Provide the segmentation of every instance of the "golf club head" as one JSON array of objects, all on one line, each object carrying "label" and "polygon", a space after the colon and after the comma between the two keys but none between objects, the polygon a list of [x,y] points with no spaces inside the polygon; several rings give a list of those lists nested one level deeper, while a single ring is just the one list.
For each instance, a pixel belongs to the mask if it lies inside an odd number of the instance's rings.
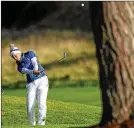
[{"label": "golf club head", "polygon": [[64,52],[63,57],[65,58],[67,56],[66,52]]}]

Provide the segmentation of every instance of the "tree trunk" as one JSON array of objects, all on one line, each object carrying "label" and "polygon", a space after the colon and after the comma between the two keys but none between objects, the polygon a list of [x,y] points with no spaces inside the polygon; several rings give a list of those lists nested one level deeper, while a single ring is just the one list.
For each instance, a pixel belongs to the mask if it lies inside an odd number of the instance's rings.
[{"label": "tree trunk", "polygon": [[91,2],[90,5],[91,10],[92,27],[95,41],[96,49],[96,55],[98,60],[100,80],[100,86],[102,97],[102,106],[103,108],[102,119],[100,123],[102,125],[106,124],[109,122],[115,122],[120,124],[126,120],[128,120],[130,116],[130,114],[134,108],[133,109],[134,103],[134,2]]}]

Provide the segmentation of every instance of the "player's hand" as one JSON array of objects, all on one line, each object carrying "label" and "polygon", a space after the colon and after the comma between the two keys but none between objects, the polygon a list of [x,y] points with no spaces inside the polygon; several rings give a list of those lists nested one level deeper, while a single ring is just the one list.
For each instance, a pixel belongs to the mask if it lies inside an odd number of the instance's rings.
[{"label": "player's hand", "polygon": [[33,70],[33,74],[38,75],[40,74],[40,71],[36,70]]}]

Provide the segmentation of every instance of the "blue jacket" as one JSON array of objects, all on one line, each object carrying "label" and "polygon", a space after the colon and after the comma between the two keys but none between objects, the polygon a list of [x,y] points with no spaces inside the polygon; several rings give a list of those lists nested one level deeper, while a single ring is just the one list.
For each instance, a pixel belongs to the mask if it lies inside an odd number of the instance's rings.
[{"label": "blue jacket", "polygon": [[[21,58],[19,62],[18,61],[16,62],[18,66],[17,68],[19,72],[20,72],[23,73],[21,72],[22,68],[26,68],[30,70],[34,70],[32,69],[34,68],[32,63],[31,60],[33,57],[37,57],[35,53],[33,51],[29,51],[25,53],[22,53],[22,54]],[[39,62],[38,60],[38,70],[41,72],[40,75],[36,75],[32,73],[33,74],[26,74],[27,82],[28,83],[29,83],[35,80],[40,78],[41,77],[45,76],[46,74],[45,70],[44,69]]]}]

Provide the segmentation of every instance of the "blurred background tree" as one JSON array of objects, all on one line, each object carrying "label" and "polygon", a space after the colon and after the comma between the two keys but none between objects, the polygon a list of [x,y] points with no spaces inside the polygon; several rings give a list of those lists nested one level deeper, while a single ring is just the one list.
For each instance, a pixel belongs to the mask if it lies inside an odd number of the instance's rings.
[{"label": "blurred background tree", "polygon": [[[45,31],[45,29],[49,29],[68,30],[81,30],[86,32],[90,30],[91,30],[90,23],[88,7],[88,2],[72,1],[69,2],[65,1],[44,1],[46,2],[38,1],[33,1],[35,2],[29,1],[3,1],[2,3],[1,10],[2,8],[1,14],[2,18],[2,36],[3,38],[9,36],[14,36],[18,35],[19,37],[23,35],[25,31],[26,35],[30,33],[41,33],[41,31]],[[84,7],[81,6],[82,3],[84,3]],[[14,32],[18,30],[22,30],[17,32]]]}]

